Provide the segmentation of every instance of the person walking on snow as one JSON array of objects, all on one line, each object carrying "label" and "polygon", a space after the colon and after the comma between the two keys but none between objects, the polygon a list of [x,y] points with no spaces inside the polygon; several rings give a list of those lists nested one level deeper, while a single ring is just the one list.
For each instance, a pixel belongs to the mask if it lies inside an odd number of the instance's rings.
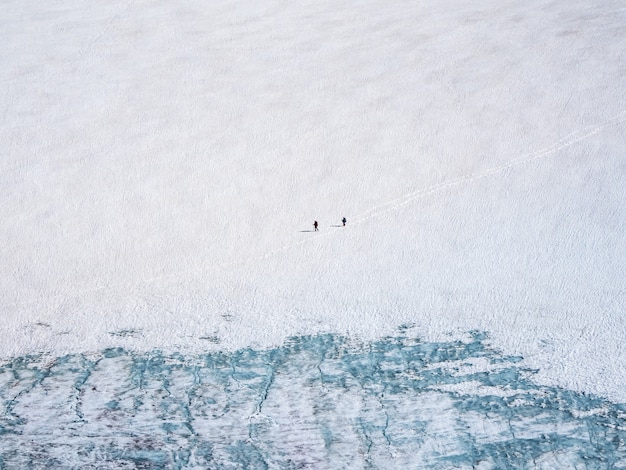
[{"label": "person walking on snow", "polygon": [[314,226],[314,231],[318,231],[318,223],[315,219],[313,226]]},{"label": "person walking on snow", "polygon": [[345,217],[342,218],[342,223],[345,228],[345,226],[347,221]]}]

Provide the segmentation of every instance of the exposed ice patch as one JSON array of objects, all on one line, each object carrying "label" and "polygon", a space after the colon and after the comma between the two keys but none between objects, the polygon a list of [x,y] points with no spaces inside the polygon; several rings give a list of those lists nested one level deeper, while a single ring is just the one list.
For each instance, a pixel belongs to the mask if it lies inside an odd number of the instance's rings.
[{"label": "exposed ice patch", "polygon": [[337,335],[294,337],[281,347],[267,350],[244,349],[235,352],[194,355],[131,352],[123,349],[109,349],[96,354],[76,354],[55,358],[39,355],[19,357],[4,363],[0,369],[0,389],[3,411],[0,421],[0,468],[84,467],[97,464],[101,468],[537,468],[591,466],[598,469],[626,466],[626,407],[598,398],[562,389],[537,385],[532,381],[534,371],[520,369],[519,358],[502,355],[486,346],[484,334],[473,332],[469,341],[430,343],[401,335],[363,344]]}]

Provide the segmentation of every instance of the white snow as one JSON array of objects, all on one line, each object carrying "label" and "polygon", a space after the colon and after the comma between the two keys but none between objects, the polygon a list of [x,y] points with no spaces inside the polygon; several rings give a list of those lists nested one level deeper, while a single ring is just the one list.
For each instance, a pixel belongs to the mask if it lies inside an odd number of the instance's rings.
[{"label": "white snow", "polygon": [[[412,324],[411,334],[436,340],[482,329],[505,354],[519,354],[543,381],[626,402],[626,330],[626,9],[621,1],[431,1],[200,1],[158,2],[139,0],[29,2],[6,0],[0,12],[0,324],[0,358],[36,352],[59,354],[110,347],[191,351],[277,345],[290,335],[330,332],[366,339],[395,333],[400,325]],[[320,232],[312,232],[313,220],[320,221]]]}]

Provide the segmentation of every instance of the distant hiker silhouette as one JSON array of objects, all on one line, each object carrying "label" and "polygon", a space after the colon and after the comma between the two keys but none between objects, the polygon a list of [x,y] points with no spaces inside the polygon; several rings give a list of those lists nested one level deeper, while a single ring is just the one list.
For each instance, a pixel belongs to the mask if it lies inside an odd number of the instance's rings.
[{"label": "distant hiker silhouette", "polygon": [[344,218],[343,216],[342,221],[343,226],[345,226],[347,221],[345,217]]},{"label": "distant hiker silhouette", "polygon": [[315,220],[313,225],[314,227],[314,231],[318,231],[318,222],[316,221]]}]

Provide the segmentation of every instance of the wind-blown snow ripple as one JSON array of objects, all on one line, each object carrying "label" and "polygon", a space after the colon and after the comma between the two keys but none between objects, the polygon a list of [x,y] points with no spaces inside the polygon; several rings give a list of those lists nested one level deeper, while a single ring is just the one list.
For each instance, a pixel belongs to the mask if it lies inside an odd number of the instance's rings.
[{"label": "wind-blown snow ripple", "polygon": [[520,368],[520,357],[503,356],[487,346],[485,334],[474,332],[464,341],[430,343],[403,336],[365,343],[334,335],[297,337],[270,351],[249,349],[189,356],[159,352],[139,353],[112,348],[97,354],[76,354],[53,358],[41,354],[7,360],[0,369],[0,389],[3,411],[0,421],[0,468],[469,468],[610,468],[626,466],[626,408],[599,398],[533,383],[533,371]]}]

